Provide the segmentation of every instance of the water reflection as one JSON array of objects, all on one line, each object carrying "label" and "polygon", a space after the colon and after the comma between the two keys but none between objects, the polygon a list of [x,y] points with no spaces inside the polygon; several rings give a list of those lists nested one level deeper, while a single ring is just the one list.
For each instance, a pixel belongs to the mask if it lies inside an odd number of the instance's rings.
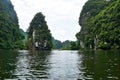
[{"label": "water reflection", "polygon": [[15,72],[13,74],[14,77],[20,79],[21,80],[25,80],[30,76],[31,76],[29,72],[29,66],[30,68],[29,63],[29,52],[24,50],[23,51],[19,51],[19,54],[17,58],[16,67]]},{"label": "water reflection", "polygon": [[48,78],[49,76],[48,71],[47,71],[49,68],[48,60],[49,58],[48,59],[49,51],[37,51],[33,52],[23,51],[19,51],[20,53],[18,59],[16,73],[15,71],[14,76],[17,76],[15,77],[21,80],[25,80],[27,79],[34,80],[38,80],[44,78]]},{"label": "water reflection", "polygon": [[0,50],[0,80],[2,80],[8,78],[13,78],[12,73],[14,73],[14,72],[16,68],[16,63],[17,61],[16,57],[18,56],[18,52],[14,51],[2,50]]},{"label": "water reflection", "polygon": [[14,51],[1,51],[0,49],[0,78],[1,80],[4,79],[29,80],[42,80],[40,79],[47,80],[119,80],[120,78],[120,54],[118,50],[110,51],[88,51],[84,52],[72,51],[56,50],[50,51],[39,51],[31,52],[24,50],[18,52]]},{"label": "water reflection", "polygon": [[119,80],[120,78],[120,54],[118,50],[117,51],[113,50],[115,51],[98,51],[94,52],[92,51],[84,52],[82,55],[82,62],[81,67],[83,67],[79,69],[83,72],[83,74],[79,74],[83,76],[83,79],[87,79],[94,80],[92,79],[97,80]]},{"label": "water reflection", "polygon": [[37,51],[35,52],[30,54],[31,58],[29,63],[30,65],[30,73],[34,75],[33,77],[36,79],[38,79],[38,80],[43,78],[44,80],[44,78],[47,79],[49,78],[49,73],[48,72],[50,68],[49,61],[49,59],[50,51]]},{"label": "water reflection", "polygon": [[78,60],[80,56],[77,55],[78,51],[52,51],[51,55],[52,54],[51,56],[50,54],[50,59],[49,60],[51,67],[50,72],[49,70],[50,75],[50,79],[53,80],[77,80],[77,78],[79,74],[78,63],[79,63]]},{"label": "water reflection", "polygon": [[28,79],[33,80],[47,79],[54,80],[74,80],[74,79],[76,80],[79,74],[78,64],[77,59],[78,61],[79,57],[77,53],[77,51],[59,51],[56,50],[52,51],[37,51],[35,52],[21,51],[18,58],[16,73],[15,71],[14,76],[17,78],[15,79],[26,80]]}]

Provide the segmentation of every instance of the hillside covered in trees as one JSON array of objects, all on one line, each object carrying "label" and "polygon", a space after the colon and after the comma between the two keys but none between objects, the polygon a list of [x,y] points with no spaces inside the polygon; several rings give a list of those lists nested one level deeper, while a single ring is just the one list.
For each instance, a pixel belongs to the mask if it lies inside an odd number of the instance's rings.
[{"label": "hillside covered in trees", "polygon": [[18,19],[16,13],[12,4],[10,1],[11,0],[0,0],[0,49],[13,49],[20,48],[22,43],[22,39],[24,39],[24,36],[21,34],[18,23]]},{"label": "hillside covered in trees", "polygon": [[76,35],[78,40],[78,44],[81,44],[78,46],[82,48],[93,49],[111,49],[116,48],[116,49],[120,48],[120,19],[119,21],[120,17],[120,1],[118,0],[88,0],[84,6],[79,19],[79,23],[81,27],[81,31]]},{"label": "hillside covered in trees", "polygon": [[33,49],[44,50],[51,50],[52,46],[52,37],[49,29],[48,28],[47,22],[45,20],[45,16],[40,12],[41,13],[37,13],[34,17],[30,24],[30,27],[29,27],[27,32],[28,34],[29,43],[28,41],[29,49]]},{"label": "hillside covered in trees", "polygon": [[65,50],[78,50],[78,46],[76,41],[71,41],[67,40],[63,42],[60,41],[53,38],[52,39],[53,48],[52,49]]}]

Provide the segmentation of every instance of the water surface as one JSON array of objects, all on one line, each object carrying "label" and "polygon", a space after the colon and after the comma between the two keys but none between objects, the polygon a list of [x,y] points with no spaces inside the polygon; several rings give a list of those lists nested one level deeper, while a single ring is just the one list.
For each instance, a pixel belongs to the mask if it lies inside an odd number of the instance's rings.
[{"label": "water surface", "polygon": [[103,51],[88,51],[84,52],[74,51],[61,50],[45,51],[41,51],[31,52],[24,50],[18,51],[6,51],[0,50],[0,79],[4,79],[27,80],[120,80],[120,52],[119,50]]}]

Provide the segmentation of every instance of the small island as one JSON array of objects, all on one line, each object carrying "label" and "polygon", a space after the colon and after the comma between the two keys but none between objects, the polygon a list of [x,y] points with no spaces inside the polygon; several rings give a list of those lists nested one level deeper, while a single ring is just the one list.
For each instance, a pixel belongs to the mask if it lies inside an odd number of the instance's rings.
[{"label": "small island", "polygon": [[51,50],[52,46],[52,38],[49,28],[48,30],[47,22],[45,20],[45,16],[40,12],[41,13],[37,13],[34,17],[30,24],[30,26],[27,31],[28,35],[28,43],[29,49],[34,50],[32,49],[37,50]]}]

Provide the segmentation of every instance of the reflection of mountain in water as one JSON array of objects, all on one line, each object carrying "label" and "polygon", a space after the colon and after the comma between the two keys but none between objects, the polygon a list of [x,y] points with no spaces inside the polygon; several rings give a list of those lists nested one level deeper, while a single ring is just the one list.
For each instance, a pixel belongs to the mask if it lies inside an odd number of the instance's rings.
[{"label": "reflection of mountain in water", "polygon": [[16,68],[16,66],[17,58],[15,57],[17,57],[19,53],[15,51],[1,50],[0,51],[0,79],[2,80],[6,78],[13,78],[12,74],[13,74]]},{"label": "reflection of mountain in water", "polygon": [[120,78],[119,73],[120,75],[120,67],[119,69],[120,64],[120,60],[119,55],[120,57],[119,51],[113,50],[115,51],[99,51],[93,52],[95,51],[89,51],[83,52],[62,50],[46,51],[41,51],[31,52],[23,50],[18,52],[12,51],[4,51],[0,50],[0,78],[1,80],[6,79],[14,79],[19,80],[17,79],[24,80],[42,80],[40,79],[47,80],[45,79],[54,80],[80,80],[88,80],[86,79],[98,80],[102,79],[109,80],[119,80]]},{"label": "reflection of mountain in water", "polygon": [[16,73],[15,71],[14,76],[22,80],[27,79],[36,79],[34,80],[38,79],[38,80],[42,78],[48,78],[49,77],[47,69],[49,69],[48,62],[48,60],[46,59],[50,59],[46,57],[48,57],[49,53],[48,51],[37,51],[32,53],[31,51],[30,53],[27,51],[20,51],[20,53],[18,59]]}]

